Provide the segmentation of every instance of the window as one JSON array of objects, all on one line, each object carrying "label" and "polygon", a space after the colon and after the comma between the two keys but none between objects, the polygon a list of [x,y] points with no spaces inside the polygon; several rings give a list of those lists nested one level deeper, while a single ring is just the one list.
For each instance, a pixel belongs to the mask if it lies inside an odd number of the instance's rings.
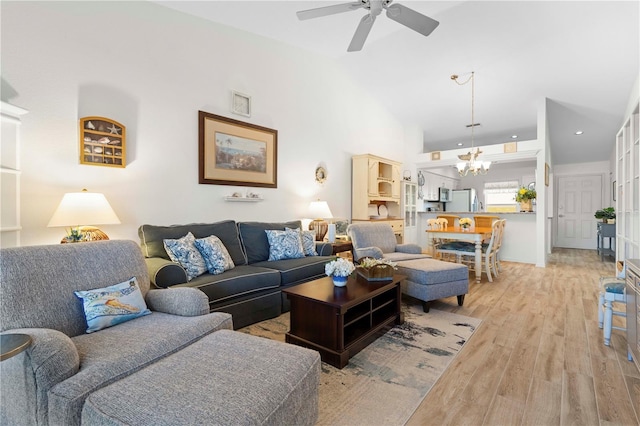
[{"label": "window", "polygon": [[501,182],[486,182],[484,185],[485,211],[490,212],[507,212],[518,211],[518,206],[515,200],[515,196],[519,188],[519,181],[503,181]]}]

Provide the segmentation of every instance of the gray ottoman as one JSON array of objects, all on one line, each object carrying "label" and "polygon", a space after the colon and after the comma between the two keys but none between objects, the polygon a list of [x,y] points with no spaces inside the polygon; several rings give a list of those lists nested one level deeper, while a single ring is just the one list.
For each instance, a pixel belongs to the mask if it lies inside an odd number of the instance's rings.
[{"label": "gray ottoman", "polygon": [[463,305],[465,294],[468,294],[469,284],[468,278],[469,274],[467,266],[455,263],[441,261],[433,259],[416,259],[397,262],[398,273],[408,276],[406,280],[402,282],[402,290],[404,294],[423,301],[423,310],[428,313],[430,301],[446,297],[457,296],[459,306]]},{"label": "gray ottoman", "polygon": [[304,348],[228,330],[220,330],[209,335],[189,346],[129,376],[91,394],[86,400],[82,413],[82,425],[270,425],[313,425],[318,418],[318,390],[321,364],[319,353]]}]

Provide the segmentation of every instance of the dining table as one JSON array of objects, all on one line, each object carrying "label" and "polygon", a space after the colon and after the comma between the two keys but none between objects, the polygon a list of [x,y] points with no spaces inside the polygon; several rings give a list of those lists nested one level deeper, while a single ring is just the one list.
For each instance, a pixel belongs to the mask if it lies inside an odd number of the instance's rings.
[{"label": "dining table", "polygon": [[435,254],[435,248],[433,242],[434,239],[445,239],[471,242],[475,244],[475,276],[478,283],[481,281],[482,267],[482,244],[484,240],[491,238],[492,232],[492,227],[484,227],[472,226],[467,228],[463,228],[459,226],[448,226],[448,227],[429,229],[426,230],[427,235],[432,254]]}]

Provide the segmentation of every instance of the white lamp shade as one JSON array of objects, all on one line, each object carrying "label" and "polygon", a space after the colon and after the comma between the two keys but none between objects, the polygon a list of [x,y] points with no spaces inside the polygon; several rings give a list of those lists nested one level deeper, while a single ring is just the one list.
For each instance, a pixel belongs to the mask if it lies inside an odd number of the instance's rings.
[{"label": "white lamp shade", "polygon": [[318,200],[311,202],[309,208],[310,216],[314,218],[319,219],[333,218],[333,216],[327,202]]},{"label": "white lamp shade", "polygon": [[47,227],[71,227],[89,225],[120,224],[121,222],[112,208],[104,195],[100,193],[85,192],[70,193],[66,193],[49,222]]}]

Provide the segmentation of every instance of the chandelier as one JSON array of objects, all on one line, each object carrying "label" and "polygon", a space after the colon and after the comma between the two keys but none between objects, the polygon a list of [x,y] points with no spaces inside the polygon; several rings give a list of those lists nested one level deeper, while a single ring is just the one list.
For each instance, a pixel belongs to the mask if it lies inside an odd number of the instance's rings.
[{"label": "chandelier", "polygon": [[472,72],[469,78],[462,83],[458,81],[459,76],[454,74],[450,78],[459,85],[464,85],[471,81],[471,90],[472,94],[471,99],[471,124],[466,127],[471,127],[471,150],[466,154],[457,156],[462,161],[457,163],[456,167],[460,176],[466,176],[470,171],[474,176],[479,174],[484,175],[487,173],[490,167],[491,163],[490,161],[482,161],[478,160],[478,157],[482,152],[479,147],[474,149],[474,128],[480,124],[474,122],[475,117],[474,104],[474,72]]}]

